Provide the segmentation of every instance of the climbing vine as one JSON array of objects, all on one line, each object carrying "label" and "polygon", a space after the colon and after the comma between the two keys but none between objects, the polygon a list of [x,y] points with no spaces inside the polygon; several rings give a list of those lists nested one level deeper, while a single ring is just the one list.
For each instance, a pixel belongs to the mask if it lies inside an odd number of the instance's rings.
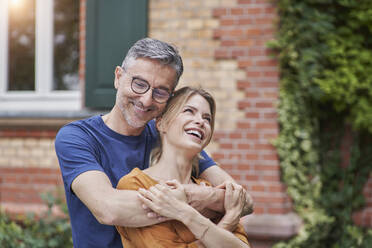
[{"label": "climbing vine", "polygon": [[[351,214],[365,205],[362,190],[372,170],[372,0],[280,0],[276,2],[280,19],[277,38],[268,45],[277,51],[281,77],[279,114],[280,134],[275,143],[281,162],[282,178],[288,188],[288,193],[293,200],[295,210],[303,220],[303,225],[297,236],[286,242],[279,243],[274,247],[313,247],[317,248],[342,247],[368,247],[372,242],[372,230],[354,225]],[[341,145],[348,134],[350,145],[347,151]],[[346,152],[349,156],[343,157]]]}]

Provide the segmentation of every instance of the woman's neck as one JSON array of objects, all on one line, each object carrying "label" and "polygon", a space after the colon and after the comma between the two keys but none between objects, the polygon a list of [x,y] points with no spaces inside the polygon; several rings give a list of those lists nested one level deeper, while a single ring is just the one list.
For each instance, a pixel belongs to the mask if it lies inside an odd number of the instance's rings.
[{"label": "woman's neck", "polygon": [[186,153],[179,149],[171,149],[163,147],[163,151],[160,159],[149,168],[144,171],[152,177],[157,180],[163,180],[163,181],[175,179],[179,181],[181,184],[185,184],[190,183],[191,179],[192,167],[192,163],[193,157],[188,156]]}]

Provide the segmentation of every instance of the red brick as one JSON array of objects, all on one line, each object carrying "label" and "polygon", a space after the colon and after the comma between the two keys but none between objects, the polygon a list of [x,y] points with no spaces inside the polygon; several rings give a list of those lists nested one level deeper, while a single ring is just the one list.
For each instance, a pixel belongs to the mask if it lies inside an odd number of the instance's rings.
[{"label": "red brick", "polygon": [[289,212],[288,209],[284,208],[277,208],[269,207],[268,209],[268,213],[271,214],[285,214]]},{"label": "red brick", "polygon": [[262,179],[265,181],[278,181],[279,183],[280,179],[280,176],[278,175],[265,175],[261,177],[263,178]]},{"label": "red brick", "polygon": [[214,56],[217,59],[226,59],[230,57],[229,54],[229,52],[227,50],[223,49],[219,49],[215,51]]},{"label": "red brick", "polygon": [[248,67],[252,65],[252,61],[250,60],[242,60],[238,61],[238,67],[241,68]]},{"label": "red brick", "polygon": [[246,30],[245,33],[247,36],[257,36],[261,35],[261,31],[262,33],[261,29],[255,28],[250,28]]},{"label": "red brick", "polygon": [[243,136],[241,132],[233,132],[229,134],[229,138],[234,139],[241,139]]},{"label": "red brick", "polygon": [[245,137],[250,140],[255,140],[259,139],[259,134],[256,132],[252,133],[247,133],[246,132]]},{"label": "red brick", "polygon": [[232,8],[230,11],[232,15],[242,15],[244,12],[242,8]]},{"label": "red brick", "polygon": [[259,71],[247,71],[246,73],[247,77],[257,78],[262,76],[262,73]]},{"label": "red brick", "polygon": [[247,129],[251,128],[251,124],[250,122],[238,121],[237,124],[237,128],[242,129]]},{"label": "red brick", "polygon": [[278,171],[280,167],[277,165],[255,165],[254,168],[255,171]]},{"label": "red brick", "polygon": [[256,2],[253,0],[238,0],[238,4],[250,4]]},{"label": "red brick", "polygon": [[247,13],[251,15],[254,14],[258,14],[262,13],[262,8],[248,8]]},{"label": "red brick", "polygon": [[237,88],[240,89],[245,89],[251,87],[251,83],[248,81],[243,80],[239,80],[237,83]]},{"label": "red brick", "polygon": [[264,72],[264,76],[271,77],[279,77],[279,72],[277,71],[266,71],[268,72]]},{"label": "red brick", "polygon": [[244,49],[233,49],[231,53],[233,59],[234,57],[235,59],[240,57],[244,56],[245,52]]},{"label": "red brick", "polygon": [[[259,207],[255,205],[254,206],[254,213],[257,214],[264,214],[265,213],[265,209],[263,207]],[[255,199],[253,199],[254,201],[255,203]]]},{"label": "red brick", "polygon": [[222,47],[226,47],[224,46],[228,47],[236,45],[236,41],[230,40],[222,40],[224,41],[220,41],[222,42],[220,43]]},{"label": "red brick", "polygon": [[278,128],[278,123],[274,122],[257,122],[255,126],[256,129],[274,129]]},{"label": "red brick", "polygon": [[223,26],[233,26],[231,25],[235,24],[235,19],[229,18],[225,19],[220,20],[220,25]]},{"label": "red brick", "polygon": [[286,192],[286,188],[285,185],[281,184],[277,184],[279,185],[269,185],[268,188],[270,192]]},{"label": "red brick", "polygon": [[264,18],[255,18],[255,21],[257,25],[261,25],[270,24],[272,25],[274,22],[274,17],[272,16],[268,16]]},{"label": "red brick", "polygon": [[238,144],[237,149],[240,149],[247,150],[251,148],[251,145],[249,144]]},{"label": "red brick", "polygon": [[264,119],[277,119],[278,117],[278,113],[274,112],[272,113],[264,113]]},{"label": "red brick", "polygon": [[237,23],[239,25],[246,25],[253,24],[253,19],[251,18],[246,18],[242,17],[244,18],[238,18]]},{"label": "red brick", "polygon": [[255,107],[260,108],[273,108],[273,102],[271,101],[269,102],[257,102],[255,105]]},{"label": "red brick", "polygon": [[249,181],[258,181],[259,177],[256,175],[245,175],[245,179]]},{"label": "red brick", "polygon": [[239,46],[248,47],[249,47],[253,45],[254,44],[254,40],[252,39],[243,39],[245,40],[240,40],[235,43]]},{"label": "red brick", "polygon": [[244,30],[240,29],[236,28],[238,29],[232,29],[226,32],[231,36],[234,37],[242,36],[244,32],[242,31]]},{"label": "red brick", "polygon": [[258,154],[254,153],[255,154],[245,154],[245,159],[250,160],[257,160],[258,158]]},{"label": "red brick", "polygon": [[267,191],[266,190],[265,188],[267,188],[263,185],[254,185],[251,187],[252,191],[263,192]]},{"label": "red brick", "polygon": [[243,109],[251,107],[251,102],[247,100],[242,100],[244,101],[239,101],[238,104],[238,109]]},{"label": "red brick", "polygon": [[261,60],[257,61],[257,66],[264,67],[268,67],[266,66],[272,67],[276,67],[277,65],[277,61],[272,59],[268,59],[264,60]]},{"label": "red brick", "polygon": [[258,119],[260,115],[260,113],[258,112],[246,112],[245,115],[246,118]]},{"label": "red brick", "polygon": [[251,56],[261,56],[265,55],[265,50],[263,49],[254,48],[250,48],[248,51],[248,55]]},{"label": "red brick", "polygon": [[222,153],[216,152],[218,153],[213,153],[212,157],[217,160],[220,159],[222,159],[226,156]]},{"label": "red brick", "polygon": [[278,155],[276,154],[265,154],[267,155],[263,155],[263,159],[266,160],[270,160],[268,161],[273,160],[277,161],[278,159]]},{"label": "red brick", "polygon": [[225,8],[215,8],[212,13],[214,17],[219,17],[227,14],[227,9]]},{"label": "red brick", "polygon": [[232,149],[233,147],[234,146],[230,143],[221,143],[220,146],[221,149]]}]

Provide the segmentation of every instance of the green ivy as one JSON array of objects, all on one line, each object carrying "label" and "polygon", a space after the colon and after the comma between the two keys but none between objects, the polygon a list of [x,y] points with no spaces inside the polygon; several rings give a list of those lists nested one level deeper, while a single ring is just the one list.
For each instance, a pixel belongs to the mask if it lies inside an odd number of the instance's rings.
[{"label": "green ivy", "polygon": [[42,216],[37,217],[30,215],[19,217],[16,220],[9,218],[7,214],[0,212],[0,247],[5,248],[73,248],[70,223],[68,217],[58,218],[52,215],[52,208],[55,204],[62,209],[66,216],[68,216],[67,211],[66,204],[58,198],[55,197],[51,194],[46,194],[42,196],[48,207],[48,211]]},{"label": "green ivy", "polygon": [[[275,248],[292,247],[338,248],[345,247],[368,247],[372,242],[372,230],[355,226],[351,218],[353,212],[365,206],[362,190],[371,172],[372,148],[372,0],[278,0],[277,5],[280,18],[279,27],[276,40],[270,42],[269,46],[277,51],[281,77],[279,97],[280,97],[279,113],[280,133],[275,143],[281,162],[282,178],[288,187],[288,193],[293,200],[295,210],[303,220],[303,225],[297,236],[288,241],[276,244]],[[345,134],[349,134],[352,141],[349,161],[342,161],[341,144]]]}]

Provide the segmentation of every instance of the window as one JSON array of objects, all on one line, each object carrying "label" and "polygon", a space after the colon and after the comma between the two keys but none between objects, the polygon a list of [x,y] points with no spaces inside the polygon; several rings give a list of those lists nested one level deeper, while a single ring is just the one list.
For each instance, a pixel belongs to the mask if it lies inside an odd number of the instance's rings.
[{"label": "window", "polygon": [[0,0],[0,111],[27,111],[34,110],[38,111],[81,110],[81,91],[79,87],[78,67],[79,57],[79,0]]}]

